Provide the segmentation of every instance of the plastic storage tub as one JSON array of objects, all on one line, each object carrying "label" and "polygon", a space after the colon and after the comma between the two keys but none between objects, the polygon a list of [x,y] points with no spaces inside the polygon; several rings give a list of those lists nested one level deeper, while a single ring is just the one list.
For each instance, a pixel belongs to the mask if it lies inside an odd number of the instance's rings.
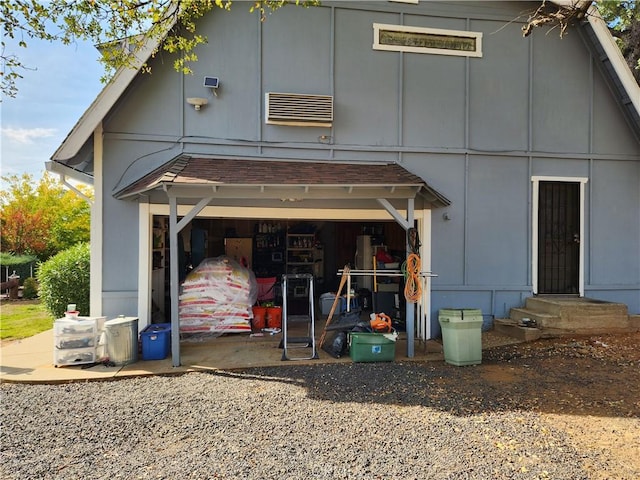
[{"label": "plastic storage tub", "polygon": [[153,324],[149,325],[140,333],[140,337],[142,346],[142,360],[159,360],[164,359],[170,354],[171,336],[171,323],[162,323],[160,324]]},{"label": "plastic storage tub", "polygon": [[481,333],[483,320],[482,312],[478,309],[441,309],[439,312],[439,322],[442,330],[444,357],[446,362],[453,365],[460,366],[480,364],[482,360],[482,337]]},{"label": "plastic storage tub", "polygon": [[[322,294],[319,299],[320,307],[320,313],[323,315],[329,315],[330,311],[336,296],[335,293],[328,292]],[[338,302],[336,309],[336,313],[340,311],[340,302]]]},{"label": "plastic storage tub", "polygon": [[[320,295],[320,313],[323,315],[329,315],[329,312],[331,312],[331,308],[336,297],[336,293],[328,292]],[[346,303],[345,305],[344,300],[341,296],[338,300],[334,314],[342,312],[346,309]]]},{"label": "plastic storage tub", "polygon": [[96,319],[83,317],[78,317],[74,319],[59,319],[54,322],[54,336],[61,336],[66,335],[73,336],[81,336],[85,335],[92,336],[96,336]]},{"label": "plastic storage tub", "polygon": [[395,360],[395,346],[397,337],[397,333],[377,333],[351,332],[349,335],[349,355],[353,362],[389,362]]},{"label": "plastic storage tub", "polygon": [[54,367],[62,366],[93,363],[96,361],[96,350],[93,346],[89,348],[63,349],[54,348]]},{"label": "plastic storage tub", "polygon": [[53,362],[55,367],[68,365],[92,363],[96,361],[96,347],[98,340],[97,319],[90,317],[78,317],[71,319],[65,318],[54,321],[54,349]]}]

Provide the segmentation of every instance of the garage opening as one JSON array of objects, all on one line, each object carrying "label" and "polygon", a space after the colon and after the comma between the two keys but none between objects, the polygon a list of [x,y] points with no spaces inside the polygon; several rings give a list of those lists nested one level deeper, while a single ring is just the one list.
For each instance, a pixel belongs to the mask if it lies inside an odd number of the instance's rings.
[{"label": "garage opening", "polygon": [[[142,210],[168,202],[169,218],[153,220],[153,225],[160,233],[164,254],[154,256],[154,263],[164,270],[164,285],[160,286],[163,276],[159,271],[153,275],[157,313],[171,319],[171,347],[174,367],[180,365],[180,338],[179,293],[180,279],[188,269],[187,251],[193,264],[198,254],[209,256],[224,253],[232,239],[251,238],[243,248],[247,255],[239,255],[249,264],[247,256],[251,251],[251,268],[270,275],[280,267],[286,269],[316,268],[322,276],[318,278],[318,292],[331,291],[337,282],[334,272],[345,265],[353,265],[357,258],[356,251],[366,249],[357,247],[358,237],[374,237],[379,230],[384,239],[383,245],[367,241],[365,246],[383,255],[382,264],[400,264],[404,253],[394,262],[393,252],[404,252],[407,244],[404,232],[414,228],[416,207],[422,211],[450,204],[448,200],[418,177],[396,163],[354,163],[277,160],[256,160],[194,157],[181,155],[150,173],[129,183],[113,195],[120,200],[143,198]],[[313,212],[383,212],[389,215],[388,228],[401,234],[386,233],[387,222],[376,225],[330,222],[305,225],[301,218],[324,218],[319,216],[297,217],[294,222],[285,212],[301,213],[304,209]],[[254,222],[244,215],[213,218],[202,212],[208,208],[219,210],[236,209],[249,214],[254,210],[273,210],[283,212],[282,219],[267,220],[270,215],[255,215]],[[414,303],[406,303],[407,356],[413,357],[414,325]],[[266,252],[256,250],[257,239],[265,239],[265,225],[267,235],[276,233],[275,242],[280,252],[269,246],[274,239],[266,237]],[[271,260],[254,264],[254,249],[257,260],[262,252],[271,256]],[[400,286],[390,285],[394,308],[402,309],[394,299]],[[170,295],[167,294],[167,263],[170,271]],[[368,254],[363,254],[362,266],[368,268]],[[141,230],[152,227],[142,219]],[[167,295],[170,302],[171,315],[167,315]],[[185,207],[187,212],[179,215],[179,207]],[[292,285],[294,299],[296,295],[296,286]],[[289,297],[288,287],[284,294]]]},{"label": "garage opening", "polygon": [[[374,255],[381,275],[377,278],[376,308],[399,320],[403,317],[405,302],[402,293],[404,286],[401,277],[384,277],[384,267],[397,268],[406,259],[406,232],[396,221],[357,222],[348,221],[206,218],[198,217],[193,220],[180,232],[178,242],[178,264],[180,282],[205,259],[228,256],[253,272],[258,282],[259,302],[282,303],[281,279],[283,274],[309,273],[313,275],[317,300],[325,293],[335,293],[339,288],[340,276],[336,273],[347,264],[352,268],[372,269]],[[166,323],[170,322],[169,216],[153,215],[151,323]],[[369,277],[354,277],[350,286],[359,299],[359,307],[366,311],[372,308],[373,280]],[[292,314],[306,309],[307,293],[304,288],[293,283],[288,296]]]}]

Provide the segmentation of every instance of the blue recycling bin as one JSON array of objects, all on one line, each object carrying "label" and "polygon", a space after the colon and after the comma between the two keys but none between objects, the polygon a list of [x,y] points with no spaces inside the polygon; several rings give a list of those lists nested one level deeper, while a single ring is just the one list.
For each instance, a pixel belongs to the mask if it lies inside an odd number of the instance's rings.
[{"label": "blue recycling bin", "polygon": [[142,331],[140,335],[142,346],[142,360],[159,360],[167,358],[170,352],[171,338],[171,323],[162,323],[160,324],[152,324],[148,326]]}]

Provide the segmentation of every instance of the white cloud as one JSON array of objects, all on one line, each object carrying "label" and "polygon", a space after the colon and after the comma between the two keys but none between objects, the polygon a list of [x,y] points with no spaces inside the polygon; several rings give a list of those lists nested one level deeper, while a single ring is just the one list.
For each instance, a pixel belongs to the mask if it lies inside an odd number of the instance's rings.
[{"label": "white cloud", "polygon": [[21,144],[31,144],[35,141],[42,138],[52,137],[56,135],[56,129],[50,128],[33,128],[29,129],[25,128],[1,128],[2,136]]}]

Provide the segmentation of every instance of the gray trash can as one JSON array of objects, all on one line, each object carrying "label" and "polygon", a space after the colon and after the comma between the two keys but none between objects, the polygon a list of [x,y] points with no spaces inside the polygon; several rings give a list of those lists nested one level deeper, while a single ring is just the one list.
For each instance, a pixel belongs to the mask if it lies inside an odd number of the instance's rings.
[{"label": "gray trash can", "polygon": [[104,322],[104,329],[106,340],[106,344],[109,360],[117,365],[125,365],[137,362],[138,358],[138,318],[121,316],[115,319]]},{"label": "gray trash can", "polygon": [[439,321],[442,331],[444,356],[447,363],[458,366],[480,364],[482,359],[482,336],[481,332],[482,328],[483,318],[481,310],[477,309],[441,309],[439,312]]}]

